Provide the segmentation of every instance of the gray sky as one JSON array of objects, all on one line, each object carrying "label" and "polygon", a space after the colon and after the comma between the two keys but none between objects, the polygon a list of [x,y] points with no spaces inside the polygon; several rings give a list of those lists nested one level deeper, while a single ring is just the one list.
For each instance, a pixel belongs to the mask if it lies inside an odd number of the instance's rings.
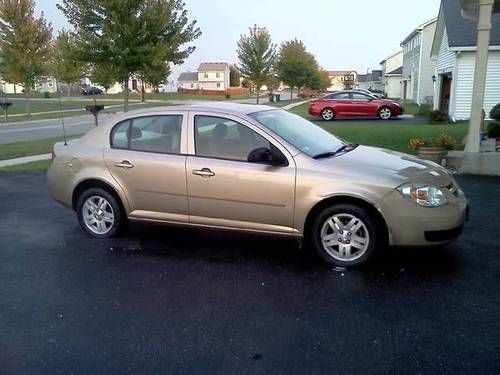
[{"label": "gray sky", "polygon": [[[183,70],[195,70],[201,61],[214,61],[237,62],[236,44],[241,34],[247,32],[249,27],[255,24],[266,27],[271,33],[273,40],[277,44],[296,37],[304,42],[308,50],[314,54],[322,67],[331,70],[353,69],[363,73],[367,68],[378,69],[378,64],[383,58],[399,49],[399,43],[419,24],[437,16],[440,0],[432,0],[275,0],[186,0],[186,6],[190,19],[196,19],[203,35],[193,43],[197,48],[184,64]],[[69,27],[64,17],[55,6],[60,0],[36,0],[38,11],[43,11],[56,30]]]}]

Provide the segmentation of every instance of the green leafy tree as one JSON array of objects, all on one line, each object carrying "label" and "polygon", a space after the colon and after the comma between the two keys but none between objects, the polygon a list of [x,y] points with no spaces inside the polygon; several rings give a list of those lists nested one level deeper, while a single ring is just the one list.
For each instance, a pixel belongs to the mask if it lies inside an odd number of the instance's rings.
[{"label": "green leafy tree", "polygon": [[102,86],[105,90],[107,95],[108,91],[117,81],[116,77],[118,76],[116,67],[111,64],[93,64],[91,70],[90,78],[93,83]]},{"label": "green leafy tree", "polygon": [[273,94],[279,87],[281,82],[277,75],[273,74],[267,79],[266,84],[268,91],[269,94]]},{"label": "green leafy tree", "polygon": [[323,92],[325,91],[330,87],[331,83],[328,71],[322,69],[318,69],[314,71],[306,85],[309,89],[316,90]]},{"label": "green leafy tree", "polygon": [[79,37],[79,61],[100,65],[111,64],[116,74],[116,80],[123,82],[125,90],[124,101],[125,110],[128,110],[129,94],[128,81],[132,75],[139,75],[142,70],[158,68],[158,60],[180,64],[194,51],[194,46],[184,47],[185,44],[189,43],[201,35],[200,29],[196,27],[196,21],[189,21],[183,0],[62,0],[58,7],[65,15]]},{"label": "green leafy tree", "polygon": [[303,87],[308,85],[315,77],[314,77],[318,69],[318,65],[313,55],[307,52],[305,45],[300,41],[295,39],[281,44],[276,64],[276,68],[278,75],[282,82],[291,87],[291,96],[293,96],[293,90],[295,87],[299,90]]},{"label": "green leafy tree", "polygon": [[237,67],[233,66],[235,65],[230,65],[230,86],[233,87],[240,87],[241,85],[240,79],[241,81],[241,76],[240,72]]},{"label": "green leafy tree", "polygon": [[268,80],[271,75],[276,55],[276,46],[272,42],[270,34],[266,28],[255,26],[249,29],[249,35],[242,35],[238,43],[238,47],[239,69],[244,78],[248,78],[255,86],[257,93],[257,103],[259,103],[259,96],[261,88]]},{"label": "green leafy tree", "polygon": [[64,82],[67,86],[67,94],[70,95],[72,84],[79,81],[85,74],[87,69],[87,65],[78,61],[77,57],[77,37],[75,34],[62,30],[54,42],[52,58],[50,64],[50,71],[57,81]]},{"label": "green leafy tree", "polygon": [[170,65],[164,61],[160,58],[148,64],[138,71],[138,75],[141,80],[141,98],[142,102],[145,102],[145,84],[148,84],[152,86],[157,90],[159,85],[165,82],[171,73]]},{"label": "green leafy tree", "polygon": [[8,82],[15,84],[22,84],[24,88],[27,115],[31,117],[31,107],[30,94],[32,89],[47,72],[47,64],[51,53],[52,27],[44,18],[43,14],[37,18],[34,14],[34,0],[0,0],[0,75]]}]

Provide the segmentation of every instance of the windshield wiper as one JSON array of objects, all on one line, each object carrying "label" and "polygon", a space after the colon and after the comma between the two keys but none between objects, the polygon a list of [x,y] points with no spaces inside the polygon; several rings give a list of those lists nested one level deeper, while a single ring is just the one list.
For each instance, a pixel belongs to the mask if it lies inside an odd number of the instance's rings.
[{"label": "windshield wiper", "polygon": [[356,144],[345,144],[335,151],[331,151],[318,154],[312,157],[317,160],[319,159],[333,157],[341,153],[351,151],[360,145]]}]

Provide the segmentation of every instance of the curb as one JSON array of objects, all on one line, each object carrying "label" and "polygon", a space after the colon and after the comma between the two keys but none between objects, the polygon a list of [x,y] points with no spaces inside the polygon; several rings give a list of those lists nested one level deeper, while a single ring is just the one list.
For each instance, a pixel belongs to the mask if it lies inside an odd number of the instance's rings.
[{"label": "curb", "polygon": [[25,164],[37,161],[47,160],[51,159],[51,154],[49,153],[50,154],[46,154],[30,156],[12,159],[2,160],[0,160],[0,168],[12,166]]}]

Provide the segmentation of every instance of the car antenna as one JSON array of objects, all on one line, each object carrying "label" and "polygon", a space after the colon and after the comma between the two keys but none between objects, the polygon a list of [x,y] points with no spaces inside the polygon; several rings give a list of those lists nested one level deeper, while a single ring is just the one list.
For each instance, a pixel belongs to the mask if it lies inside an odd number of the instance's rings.
[{"label": "car antenna", "polygon": [[62,126],[64,142],[64,145],[67,146],[67,139],[66,135],[64,118],[62,104],[61,97],[61,93],[58,89],[58,98],[60,113],[61,122]]}]

